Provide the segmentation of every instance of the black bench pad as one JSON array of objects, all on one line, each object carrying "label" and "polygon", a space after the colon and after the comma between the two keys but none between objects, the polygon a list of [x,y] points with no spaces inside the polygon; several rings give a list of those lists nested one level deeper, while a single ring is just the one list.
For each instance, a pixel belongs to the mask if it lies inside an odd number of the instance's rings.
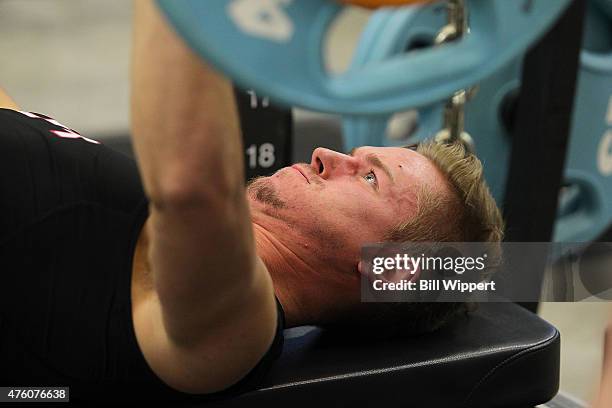
[{"label": "black bench pad", "polygon": [[397,339],[381,342],[366,342],[339,337],[316,327],[303,327],[286,330],[286,341],[284,351],[260,389],[215,405],[226,407],[274,406],[287,403],[289,408],[304,406],[316,408],[331,407],[488,407],[530,407],[549,400],[557,393],[559,382],[560,337],[556,329],[532,313],[512,303],[484,303],[468,318],[460,318],[435,333],[408,339]]}]

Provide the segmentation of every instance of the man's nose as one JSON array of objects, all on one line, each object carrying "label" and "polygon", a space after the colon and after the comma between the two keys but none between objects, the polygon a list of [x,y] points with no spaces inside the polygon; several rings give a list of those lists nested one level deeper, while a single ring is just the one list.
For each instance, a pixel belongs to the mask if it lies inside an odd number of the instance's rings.
[{"label": "man's nose", "polygon": [[311,162],[311,166],[320,177],[326,179],[333,176],[350,174],[355,174],[358,169],[358,163],[357,159],[351,156],[328,149],[324,148],[318,148],[313,151]]}]

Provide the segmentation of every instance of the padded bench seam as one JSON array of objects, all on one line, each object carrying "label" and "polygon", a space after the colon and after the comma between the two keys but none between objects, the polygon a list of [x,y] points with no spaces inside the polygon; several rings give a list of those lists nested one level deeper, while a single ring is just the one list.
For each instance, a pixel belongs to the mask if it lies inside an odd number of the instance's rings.
[{"label": "padded bench seam", "polygon": [[481,385],[497,371],[501,367],[508,364],[511,361],[521,358],[525,355],[538,351],[555,341],[559,338],[559,332],[555,329],[554,335],[550,338],[542,341],[525,349],[518,353],[510,356],[501,362],[491,369],[488,373],[484,375],[481,379],[474,387],[470,392],[464,401],[463,406],[468,406],[470,400]]},{"label": "padded bench seam", "polygon": [[[396,371],[400,371],[409,368],[418,367],[453,361],[465,356],[480,356],[485,355],[493,351],[507,351],[515,349],[522,349],[523,346],[510,347],[491,349],[475,354],[466,354],[439,359],[435,359],[388,368],[383,368],[364,371],[356,373],[350,373],[335,375],[327,377],[304,380],[275,385],[256,390],[253,392],[262,392],[275,390],[329,381],[342,380],[342,379],[362,377]],[[534,344],[514,355],[499,363],[494,370],[499,366],[506,363],[510,359],[514,358],[526,352],[532,351],[552,341],[558,337],[558,331],[555,329],[553,336]],[[481,380],[476,387],[478,387],[482,381],[484,381],[490,373],[487,373]],[[468,399],[475,390],[475,389],[468,395]]]}]

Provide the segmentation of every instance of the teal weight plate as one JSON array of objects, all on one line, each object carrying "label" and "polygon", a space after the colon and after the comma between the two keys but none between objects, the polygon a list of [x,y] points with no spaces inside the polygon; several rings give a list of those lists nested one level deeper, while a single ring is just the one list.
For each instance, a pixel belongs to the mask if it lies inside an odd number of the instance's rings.
[{"label": "teal weight plate", "polygon": [[[385,58],[341,74],[332,74],[327,71],[323,55],[324,43],[331,24],[345,7],[329,0],[158,0],[161,9],[194,50],[244,88],[251,88],[281,103],[326,112],[349,114],[376,114],[393,112],[438,101],[456,90],[478,82],[520,54],[540,35],[547,29],[567,5],[569,0],[530,0],[518,1],[496,0],[468,0],[471,33],[464,40],[433,49]],[[404,8],[392,8],[378,12],[400,13]]]}]

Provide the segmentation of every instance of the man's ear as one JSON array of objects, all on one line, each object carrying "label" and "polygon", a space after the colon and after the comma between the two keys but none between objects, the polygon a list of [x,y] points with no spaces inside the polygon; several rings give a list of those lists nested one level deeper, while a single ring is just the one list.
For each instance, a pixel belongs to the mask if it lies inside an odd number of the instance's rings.
[{"label": "man's ear", "polygon": [[372,271],[372,267],[362,260],[360,260],[357,265],[357,269],[361,277],[367,279],[371,282],[372,282],[376,279],[378,279],[378,275],[375,275]]},{"label": "man's ear", "polygon": [[386,282],[393,282],[397,283],[402,281],[417,282],[421,274],[421,270],[419,265],[415,265],[412,261],[408,261],[408,268],[406,269],[402,268],[402,269],[389,270],[380,275],[382,280]]},{"label": "man's ear", "polygon": [[420,266],[416,265],[411,261],[409,261],[409,269],[401,269],[387,270],[379,275],[375,275],[370,271],[368,269],[366,264],[360,260],[357,265],[357,269],[360,274],[371,279],[380,279],[386,282],[399,282],[403,280],[417,282],[421,274]]}]

